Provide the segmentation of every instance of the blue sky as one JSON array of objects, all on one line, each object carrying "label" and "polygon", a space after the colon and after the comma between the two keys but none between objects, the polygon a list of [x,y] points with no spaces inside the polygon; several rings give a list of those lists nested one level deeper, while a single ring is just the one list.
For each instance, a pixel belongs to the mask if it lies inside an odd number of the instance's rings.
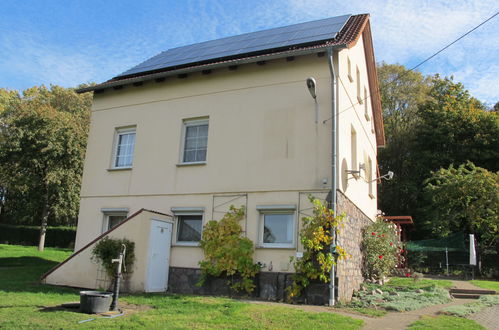
[{"label": "blue sky", "polygon": [[[497,0],[456,0],[452,1],[358,0],[314,0],[263,1],[257,0],[224,1],[144,0],[83,0],[2,0],[0,10],[0,87],[22,90],[38,84],[55,84],[70,87],[87,82],[102,82],[111,78],[165,49],[228,36],[345,14],[371,13],[376,60],[413,66],[498,11],[499,7]],[[423,73],[432,74],[452,75],[469,89],[474,96],[491,105],[499,100],[499,15],[494,19],[420,68]]]}]

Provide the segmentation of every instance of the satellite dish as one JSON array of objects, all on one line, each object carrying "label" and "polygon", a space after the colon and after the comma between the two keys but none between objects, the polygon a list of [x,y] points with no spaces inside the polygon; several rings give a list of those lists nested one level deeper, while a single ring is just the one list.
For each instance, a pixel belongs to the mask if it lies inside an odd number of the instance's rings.
[{"label": "satellite dish", "polygon": [[312,77],[308,77],[306,81],[307,87],[311,95],[315,100],[316,98],[316,82],[314,78]]}]

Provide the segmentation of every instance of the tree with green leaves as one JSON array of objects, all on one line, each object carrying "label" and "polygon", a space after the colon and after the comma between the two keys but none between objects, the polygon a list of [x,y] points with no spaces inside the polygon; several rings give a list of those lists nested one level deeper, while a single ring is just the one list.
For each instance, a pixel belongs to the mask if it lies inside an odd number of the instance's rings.
[{"label": "tree with green leaves", "polygon": [[[428,235],[422,223],[426,216],[425,212],[428,206],[423,198],[424,181],[431,176],[431,172],[447,167],[452,164],[461,164],[471,161],[477,165],[493,171],[498,170],[499,148],[499,118],[496,112],[487,111],[483,104],[471,96],[462,84],[454,82],[451,78],[442,78],[437,75],[418,80],[415,84],[429,84],[419,89],[427,97],[411,98],[412,106],[411,122],[400,131],[394,126],[394,113],[385,109],[384,118],[387,123],[385,127],[387,132],[387,148],[380,152],[380,168],[383,173],[390,170],[396,173],[394,180],[382,183],[380,190],[380,208],[388,214],[407,214],[412,215],[416,224],[416,236]],[[402,96],[395,94],[389,79],[381,75],[380,83],[382,92],[397,99]],[[382,101],[389,100],[384,107],[389,107],[392,103],[386,95]],[[411,73],[402,73],[402,80]],[[402,88],[399,92],[404,93]]]},{"label": "tree with green leaves", "polygon": [[380,206],[382,210],[390,214],[408,214],[412,207],[412,202],[418,188],[412,181],[411,168],[411,157],[415,126],[419,121],[419,107],[429,100],[430,78],[424,76],[419,72],[410,71],[403,66],[383,63],[377,68],[380,89],[386,140],[386,147],[380,150],[378,156],[379,167],[381,172],[394,171],[395,175],[392,181],[385,181],[379,186]]},{"label": "tree with green leaves", "polygon": [[48,88],[41,86],[25,90],[22,95],[17,94],[9,99],[0,115],[0,181],[5,189],[5,205],[2,217],[10,219],[18,223],[37,223],[41,224],[39,250],[43,250],[47,225],[50,219],[54,224],[71,224],[75,222],[79,205],[79,194],[87,136],[89,127],[90,110],[92,99],[92,94],[78,94],[73,90],[55,86]]},{"label": "tree with green leaves", "polygon": [[424,193],[427,202],[425,210],[425,220],[424,224],[430,231],[436,235],[445,237],[454,232],[462,232],[476,235],[478,243],[482,250],[493,246],[499,234],[499,172],[494,172],[475,166],[471,161],[456,167],[452,165],[445,169],[440,169],[432,173],[425,183]]}]

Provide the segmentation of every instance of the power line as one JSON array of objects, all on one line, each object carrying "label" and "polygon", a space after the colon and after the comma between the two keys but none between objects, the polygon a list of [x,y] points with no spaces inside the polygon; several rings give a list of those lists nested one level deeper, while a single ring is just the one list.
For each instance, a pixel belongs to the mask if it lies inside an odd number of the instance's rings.
[{"label": "power line", "polygon": [[[391,81],[388,85],[390,85],[396,82],[409,73],[422,65],[442,52],[471,33],[477,29],[491,20],[499,14],[499,12],[497,12],[473,28],[465,33],[430,56],[402,74],[399,75]],[[338,115],[350,109],[355,107],[357,105],[361,103],[356,101],[356,103],[338,112],[337,116]],[[333,117],[323,120],[323,124],[332,119]],[[371,97],[371,94],[366,97],[361,101],[365,101]],[[379,89],[377,92],[379,93]]]}]

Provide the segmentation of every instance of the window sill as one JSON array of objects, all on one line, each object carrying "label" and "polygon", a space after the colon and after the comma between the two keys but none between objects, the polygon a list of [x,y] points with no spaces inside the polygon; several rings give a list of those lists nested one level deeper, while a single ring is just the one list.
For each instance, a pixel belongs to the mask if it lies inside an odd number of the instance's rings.
[{"label": "window sill", "polygon": [[131,167],[121,167],[113,168],[109,168],[106,170],[111,172],[114,171],[121,171],[132,170],[133,167],[129,166]]},{"label": "window sill", "polygon": [[369,114],[365,113],[364,115],[367,121],[370,121],[370,117]]},{"label": "window sill", "polygon": [[174,247],[200,247],[200,244],[197,242],[178,242],[171,245]]},{"label": "window sill", "polygon": [[180,163],[176,164],[177,167],[190,166],[206,165],[208,163],[205,161],[203,162],[196,162],[184,163]]},{"label": "window sill", "polygon": [[256,246],[256,249],[283,249],[292,250],[296,250],[296,247],[294,246],[278,246],[264,245],[263,245]]},{"label": "window sill", "polygon": [[363,104],[364,100],[359,96],[357,96],[357,100],[359,104]]},{"label": "window sill", "polygon": [[350,75],[352,74],[348,74],[348,78],[350,82],[353,82],[354,81],[352,76]]},{"label": "window sill", "polygon": [[371,199],[375,199],[376,197],[371,193],[368,194]]}]

